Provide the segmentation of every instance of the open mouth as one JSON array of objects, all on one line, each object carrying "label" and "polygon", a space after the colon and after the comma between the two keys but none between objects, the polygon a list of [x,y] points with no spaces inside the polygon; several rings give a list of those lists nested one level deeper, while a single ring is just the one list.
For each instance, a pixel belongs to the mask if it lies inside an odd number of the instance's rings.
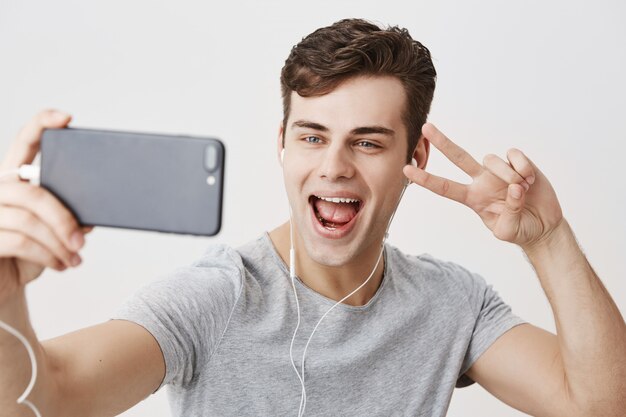
[{"label": "open mouth", "polygon": [[345,197],[337,197],[310,195],[309,202],[312,208],[315,217],[317,221],[325,230],[333,232],[343,230],[348,231],[357,215],[362,207],[362,201],[358,199]]}]

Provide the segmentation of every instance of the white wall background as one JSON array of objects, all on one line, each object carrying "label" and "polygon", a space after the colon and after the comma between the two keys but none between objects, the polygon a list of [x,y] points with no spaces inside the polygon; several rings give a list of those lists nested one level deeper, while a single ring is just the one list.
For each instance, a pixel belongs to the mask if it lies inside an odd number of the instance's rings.
[{"label": "white wall background", "polygon": [[[72,0],[43,1],[0,0],[0,154],[4,153],[19,127],[42,107],[55,107],[74,114],[74,126],[219,136],[225,141],[228,153],[223,232],[216,238],[179,237],[148,232],[96,229],[88,238],[81,268],[63,273],[47,272],[28,289],[34,326],[43,339],[106,320],[114,309],[136,289],[177,266],[193,261],[208,244],[222,242],[238,246],[287,219],[287,207],[274,146],[280,116],[279,71],[292,46],[313,30],[345,17],[358,17],[403,26],[430,48],[440,77],[430,119],[480,161],[486,153],[504,154],[513,145],[525,151],[547,175],[556,189],[566,215],[591,262],[623,312],[626,307],[626,219],[626,188],[622,162],[626,153],[626,46],[626,4],[620,1],[383,1],[329,1],[301,2],[282,0],[231,2],[84,1]],[[455,261],[483,274],[512,306],[515,312],[535,324],[554,331],[552,313],[534,274],[517,247],[497,241],[470,210],[412,186],[400,208],[391,231],[392,243],[411,253],[425,252]],[[448,416],[521,416],[475,385],[455,392]],[[170,416],[163,390],[122,415],[127,416]],[[456,169],[434,150],[429,166],[432,172],[462,180]]]}]

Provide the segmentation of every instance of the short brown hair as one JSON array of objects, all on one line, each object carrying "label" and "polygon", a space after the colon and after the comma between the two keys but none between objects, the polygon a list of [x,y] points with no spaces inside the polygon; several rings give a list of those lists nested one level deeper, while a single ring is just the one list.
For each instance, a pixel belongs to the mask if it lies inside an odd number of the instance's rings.
[{"label": "short brown hair", "polygon": [[383,28],[362,19],[345,19],[326,27],[318,29],[304,38],[294,46],[281,71],[281,90],[283,102],[283,125],[286,130],[290,110],[292,90],[304,97],[324,95],[331,92],[341,83],[352,77],[363,75],[383,75],[393,76],[400,80],[406,92],[407,105],[402,118],[407,129],[408,143],[407,162],[411,160],[412,154],[421,135],[421,127],[426,121],[434,93],[436,78],[436,72],[428,49],[418,41],[412,39],[407,29],[392,26]]}]

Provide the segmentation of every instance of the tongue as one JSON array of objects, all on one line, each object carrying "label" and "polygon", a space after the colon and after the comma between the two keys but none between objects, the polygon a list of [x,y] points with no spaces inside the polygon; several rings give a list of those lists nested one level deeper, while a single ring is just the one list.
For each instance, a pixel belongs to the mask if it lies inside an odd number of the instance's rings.
[{"label": "tongue", "polygon": [[328,222],[337,223],[348,223],[356,214],[356,209],[353,203],[334,203],[319,199],[316,199],[315,203],[315,207],[319,215]]}]

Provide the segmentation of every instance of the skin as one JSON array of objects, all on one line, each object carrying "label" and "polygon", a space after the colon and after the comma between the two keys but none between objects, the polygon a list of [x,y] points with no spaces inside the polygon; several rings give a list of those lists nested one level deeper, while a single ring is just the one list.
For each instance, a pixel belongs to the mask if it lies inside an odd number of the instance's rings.
[{"label": "skin", "polygon": [[[296,272],[306,285],[328,298],[339,300],[361,284],[373,269],[380,251],[387,221],[397,206],[406,179],[402,171],[407,151],[406,129],[397,110],[405,107],[405,95],[401,83],[397,79],[376,77],[350,80],[325,96],[304,98],[292,92],[292,109],[285,129],[281,124],[277,140],[279,156],[283,149],[283,135],[285,152],[282,164],[286,191],[290,202],[294,227],[294,246],[296,250]],[[344,191],[353,194],[363,201],[356,225],[349,235],[340,239],[327,239],[314,231],[309,202],[309,195],[337,196]],[[380,284],[384,263],[381,262],[368,285],[347,300],[348,304],[363,305],[371,298]],[[289,222],[269,234],[283,260],[289,260]],[[423,169],[426,164],[429,146],[427,141],[421,140],[414,156]],[[368,127],[382,127],[393,133],[381,133],[355,134],[353,130]]]},{"label": "skin", "polygon": [[[278,153],[284,133],[286,150],[283,164],[286,190],[292,207],[298,276],[311,288],[336,301],[358,286],[373,268],[387,221],[397,203],[405,176],[417,185],[460,203],[475,211],[497,238],[520,245],[530,261],[554,311],[557,336],[531,325],[520,325],[503,334],[472,366],[467,375],[506,403],[526,413],[541,416],[620,416],[626,408],[626,326],[621,315],[582,253],[562,213],[552,186],[531,160],[520,151],[512,148],[505,159],[488,155],[481,165],[430,123],[422,128],[423,137],[414,153],[419,167],[405,166],[406,132],[398,116],[404,105],[404,93],[393,78],[357,78],[343,84],[326,96],[306,98],[292,95],[292,112],[286,126],[279,131]],[[44,191],[14,181],[0,181],[0,219],[9,219],[0,225],[0,319],[21,330],[35,347],[40,367],[37,385],[30,398],[45,416],[96,416],[117,414],[142,400],[160,384],[165,372],[163,357],[154,338],[140,326],[124,321],[112,321],[39,343],[29,322],[23,287],[38,276],[45,266],[61,270],[82,246],[70,238],[77,232],[85,235],[63,207]],[[348,236],[330,241],[316,236],[308,219],[308,195],[313,192],[333,192],[347,188],[365,201],[358,223]],[[32,416],[26,407],[14,404],[28,382],[30,366],[20,344],[0,331],[0,408],[12,415]],[[39,114],[20,134],[0,167],[3,171],[31,161],[38,148],[42,127],[60,127],[69,123],[69,116],[49,111]],[[425,171],[431,144],[472,177],[472,184],[459,184]],[[362,306],[376,293],[382,277],[382,263],[367,286],[346,302]],[[269,233],[284,261],[289,259],[289,222]],[[388,127],[394,135],[352,134],[354,128],[374,125]],[[291,126],[298,120],[313,121],[326,127],[322,130]],[[364,149],[366,141],[381,145],[375,150]]]}]

